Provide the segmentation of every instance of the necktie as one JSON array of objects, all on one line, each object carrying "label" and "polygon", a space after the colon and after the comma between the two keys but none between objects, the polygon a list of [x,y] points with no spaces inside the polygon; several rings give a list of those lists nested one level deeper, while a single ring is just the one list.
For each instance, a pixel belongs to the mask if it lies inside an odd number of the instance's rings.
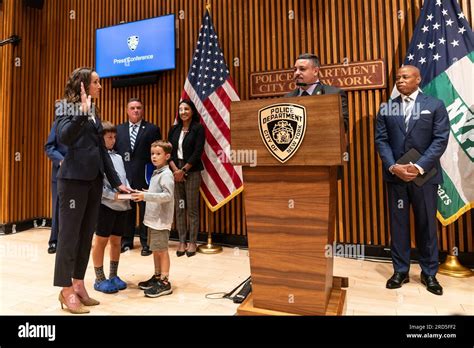
[{"label": "necktie", "polygon": [[135,144],[137,133],[138,125],[134,124],[136,125],[132,125],[132,129],[130,137],[131,150],[133,151]]},{"label": "necktie", "polygon": [[300,96],[309,96],[309,94],[305,89],[301,94]]},{"label": "necktie", "polygon": [[405,104],[404,105],[404,119],[406,132],[408,129],[409,123],[411,114],[412,104],[411,105],[412,98],[408,97],[405,97],[404,100]]}]

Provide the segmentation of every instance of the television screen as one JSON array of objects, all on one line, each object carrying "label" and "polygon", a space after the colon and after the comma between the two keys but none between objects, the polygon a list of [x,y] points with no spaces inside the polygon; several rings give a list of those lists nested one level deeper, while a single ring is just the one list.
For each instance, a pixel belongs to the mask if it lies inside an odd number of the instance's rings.
[{"label": "television screen", "polygon": [[169,15],[102,28],[96,30],[96,70],[101,78],[108,77],[138,74],[157,71],[175,69],[175,14]]}]

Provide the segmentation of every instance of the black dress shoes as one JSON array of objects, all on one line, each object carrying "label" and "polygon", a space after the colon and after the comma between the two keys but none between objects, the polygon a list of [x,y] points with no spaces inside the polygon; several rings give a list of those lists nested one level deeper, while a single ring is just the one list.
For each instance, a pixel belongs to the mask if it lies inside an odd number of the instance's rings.
[{"label": "black dress shoes", "polygon": [[187,251],[185,252],[187,257],[191,257],[195,255],[196,253],[196,251],[190,252],[192,251]]},{"label": "black dress shoes", "polygon": [[441,285],[439,283],[434,275],[430,276],[426,275],[422,272],[420,276],[421,280],[421,283],[426,286],[426,289],[430,292],[436,295],[442,295],[443,293],[443,289]]},{"label": "black dress shoes", "polygon": [[146,246],[142,248],[141,252],[141,256],[148,256],[152,254],[152,251],[149,249],[150,248]]},{"label": "black dress shoes", "polygon": [[401,288],[402,285],[409,282],[409,278],[408,273],[405,273],[395,272],[392,276],[387,282],[386,284],[386,288],[390,289],[394,289]]},{"label": "black dress shoes", "polygon": [[52,254],[56,253],[56,243],[50,243],[47,252],[48,250],[48,254]]},{"label": "black dress shoes", "polygon": [[183,256],[186,252],[187,251],[181,251],[177,250],[176,253],[177,257],[179,257]]},{"label": "black dress shoes", "polygon": [[123,253],[129,250],[133,249],[133,247],[128,245],[122,245],[121,248],[121,253]]}]

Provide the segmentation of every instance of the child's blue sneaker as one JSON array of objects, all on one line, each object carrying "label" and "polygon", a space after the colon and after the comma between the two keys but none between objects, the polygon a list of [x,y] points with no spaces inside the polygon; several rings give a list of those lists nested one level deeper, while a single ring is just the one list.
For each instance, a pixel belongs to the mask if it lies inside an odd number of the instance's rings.
[{"label": "child's blue sneaker", "polygon": [[110,282],[119,290],[123,290],[127,288],[127,283],[123,281],[117,276],[114,277],[109,279]]},{"label": "child's blue sneaker", "polygon": [[106,279],[105,280],[98,282],[96,281],[94,285],[94,289],[97,291],[99,291],[107,294],[119,292],[117,286],[113,284],[110,280]]}]

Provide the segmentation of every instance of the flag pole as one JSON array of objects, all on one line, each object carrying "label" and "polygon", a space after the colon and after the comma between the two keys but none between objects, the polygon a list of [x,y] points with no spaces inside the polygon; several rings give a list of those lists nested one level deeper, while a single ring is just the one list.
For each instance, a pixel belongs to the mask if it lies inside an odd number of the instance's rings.
[{"label": "flag pole", "polygon": [[449,237],[449,242],[450,246],[449,249],[449,253],[446,258],[445,262],[439,266],[438,273],[449,276],[454,277],[461,278],[465,278],[473,276],[474,274],[470,269],[463,266],[459,261],[457,255],[456,257],[454,242],[455,244],[454,228],[453,224],[447,226]]},{"label": "flag pole", "polygon": [[208,233],[207,240],[207,244],[205,245],[200,245],[197,249],[198,252],[205,254],[215,254],[219,253],[223,251],[222,247],[218,245],[214,245],[212,242],[212,235],[209,226],[210,214],[210,210],[208,207],[206,210],[207,217],[206,215],[206,228]]},{"label": "flag pole", "polygon": [[[200,245],[197,249],[198,252],[205,254],[215,254],[219,253],[223,251],[222,247],[218,245],[214,245],[212,241],[212,234],[210,230],[210,226],[209,221],[211,217],[210,210],[206,205],[207,209],[206,210],[207,217],[206,215],[206,228],[208,233],[207,240],[207,244],[205,245]],[[210,13],[211,11],[211,7],[210,0],[207,0],[206,5],[206,10]]]},{"label": "flag pole", "polygon": [[[194,100],[200,114],[203,126],[209,133],[211,137],[206,136],[205,140],[208,146],[204,146],[204,152],[208,160],[204,166],[200,192],[206,203],[206,215],[207,243],[199,246],[196,251],[206,254],[213,254],[222,252],[222,247],[213,244],[211,232],[215,225],[210,223],[210,219],[216,215],[211,214],[220,208],[243,189],[242,176],[241,172],[234,167],[227,161],[227,157],[231,158],[227,153],[230,136],[230,102],[240,100],[237,92],[234,86],[214,29],[210,15],[211,7],[211,0],[204,1],[206,11],[204,15],[199,35],[202,39],[197,40],[195,53],[193,59],[198,63],[191,65],[182,94]],[[224,107],[210,107],[214,102],[212,101],[214,97],[221,100]],[[209,76],[198,73],[204,68],[211,71]],[[209,84],[206,78],[211,78],[216,81]],[[224,156],[216,156],[221,150]],[[220,56],[220,59],[215,59],[215,56]],[[209,62],[210,66],[205,63],[198,62]],[[226,179],[222,179],[224,175]]]}]

